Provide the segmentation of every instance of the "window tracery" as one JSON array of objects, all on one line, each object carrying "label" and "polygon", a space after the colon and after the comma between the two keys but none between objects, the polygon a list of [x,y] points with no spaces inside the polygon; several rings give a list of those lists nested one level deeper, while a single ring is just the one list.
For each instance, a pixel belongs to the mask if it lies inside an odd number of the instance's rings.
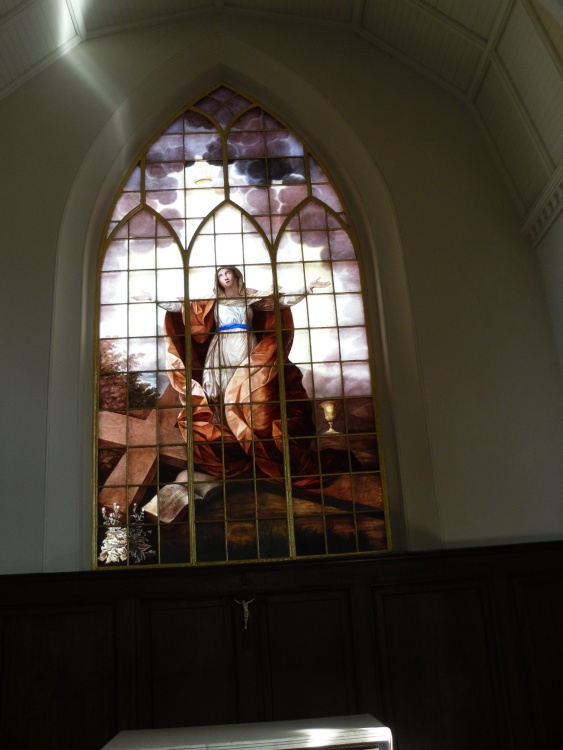
[{"label": "window tracery", "polygon": [[306,145],[282,122],[253,101],[221,85],[179,114],[144,150],[115,201],[101,252],[99,334],[97,489],[95,507],[95,565],[192,564],[375,552],[387,549],[387,523],[361,281],[352,228],[336,190]]}]

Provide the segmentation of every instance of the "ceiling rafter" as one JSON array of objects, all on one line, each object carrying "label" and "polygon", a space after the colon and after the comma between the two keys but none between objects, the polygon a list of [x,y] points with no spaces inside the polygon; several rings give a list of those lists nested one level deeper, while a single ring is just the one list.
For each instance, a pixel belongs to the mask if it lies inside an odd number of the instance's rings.
[{"label": "ceiling rafter", "polygon": [[361,27],[357,32],[359,36],[393,57],[399,60],[407,66],[447,91],[458,99],[465,100],[465,94],[456,87],[451,84],[435,73],[429,70],[422,65],[405,54],[373,33]]},{"label": "ceiling rafter", "polygon": [[352,15],[352,27],[355,31],[359,28],[362,22],[365,6],[365,0],[353,0]]},{"label": "ceiling rafter", "polygon": [[551,174],[554,170],[556,166],[550,155],[544,140],[542,138],[518,90],[508,72],[500,56],[495,50],[491,54],[491,62],[495,67],[504,85],[508,90],[511,98],[516,104],[516,110],[527,133],[534,145],[539,156],[540,156],[547,174]]},{"label": "ceiling rafter", "polygon": [[15,17],[17,17],[25,10],[29,7],[36,4],[42,0],[22,0],[22,1],[4,14],[0,14],[0,26],[5,23],[7,23]]},{"label": "ceiling rafter", "polygon": [[[130,30],[140,29],[185,19],[188,20],[192,18],[216,12],[216,2],[222,2],[222,0],[212,0],[209,6],[190,8],[171,13],[163,13],[157,16],[150,16],[146,18],[139,19],[135,18],[122,23],[103,26],[96,28],[87,28],[86,39],[93,39]],[[229,13],[226,9],[220,12]]]},{"label": "ceiling rafter", "polygon": [[87,31],[81,4],[79,0],[65,0],[77,32],[83,41],[87,36]]},{"label": "ceiling rafter", "polygon": [[467,98],[468,102],[473,102],[483,81],[490,59],[491,52],[496,49],[508,23],[514,4],[515,0],[505,0],[504,4],[495,21],[488,37],[485,53],[481,59],[481,61],[476,70],[471,84],[467,93]]},{"label": "ceiling rafter", "polygon": [[[375,6],[370,0],[339,0],[338,6],[328,0],[305,5],[302,15],[293,6],[274,0],[249,4],[241,0],[209,0],[205,5],[175,4],[177,12],[169,12],[171,5],[157,0],[145,0],[143,6],[118,1],[96,4],[96,26],[85,9],[84,0],[22,0],[0,16],[0,98],[8,95],[83,40],[182,19],[189,21],[208,14],[260,18],[267,22],[284,20],[302,24],[347,30],[398,60],[467,104],[492,152],[523,217],[523,225],[535,242],[560,208],[562,162],[556,164],[562,145],[555,135],[558,125],[554,119],[563,106],[563,60],[552,39],[559,38],[560,28],[553,16],[554,27],[547,28],[532,0],[503,0],[494,6],[496,15],[492,15],[491,0],[474,0],[474,13],[466,25],[460,21],[458,0],[442,0],[437,8],[433,0],[379,0]],[[490,96],[477,102],[491,66],[494,68],[515,112],[515,128],[523,128],[531,145],[528,154],[514,154],[509,165],[503,164],[502,145],[488,127],[502,112],[482,111],[484,105],[490,108],[497,106]],[[519,83],[498,50],[510,28],[514,56],[514,31],[518,40],[532,39],[538,50],[538,40],[549,55],[529,65]],[[533,200],[523,201],[514,184],[514,175],[527,175],[533,170],[534,185],[544,185]],[[546,74],[541,65],[549,67],[550,97],[561,97],[539,106],[536,94]],[[474,22],[486,19],[487,31]],[[525,43],[515,54],[526,55]],[[520,84],[529,87],[523,93],[519,88]],[[525,105],[533,102],[532,113]],[[61,34],[52,33],[59,27]]]},{"label": "ceiling rafter", "polygon": [[451,17],[448,16],[434,7],[430,6],[421,0],[402,0],[408,5],[412,6],[466,41],[473,44],[480,49],[485,49],[486,45],[486,40],[474,32],[467,28]]},{"label": "ceiling rafter", "polygon": [[[560,75],[563,77],[563,60],[554,45],[544,26],[538,16],[535,9],[529,0],[520,0],[522,6],[528,15],[535,28],[536,32],[541,39]],[[561,12],[563,15],[563,7]]]}]

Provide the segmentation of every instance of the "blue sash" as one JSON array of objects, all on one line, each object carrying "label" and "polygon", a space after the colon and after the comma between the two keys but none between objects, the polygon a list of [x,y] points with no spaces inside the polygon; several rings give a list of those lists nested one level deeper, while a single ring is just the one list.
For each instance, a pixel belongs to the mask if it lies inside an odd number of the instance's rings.
[{"label": "blue sash", "polygon": [[226,331],[238,329],[241,330],[253,331],[252,327],[245,324],[239,323],[232,323],[217,327],[217,331],[221,332]]}]

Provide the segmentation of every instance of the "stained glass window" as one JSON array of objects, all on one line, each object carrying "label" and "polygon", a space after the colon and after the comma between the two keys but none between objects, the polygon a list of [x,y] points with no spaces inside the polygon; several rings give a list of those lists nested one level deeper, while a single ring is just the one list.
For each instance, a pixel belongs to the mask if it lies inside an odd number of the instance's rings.
[{"label": "stained glass window", "polygon": [[205,564],[370,553],[388,549],[388,532],[370,355],[355,237],[340,197],[322,167],[302,140],[277,118],[250,99],[222,85],[188,107],[149,144],[133,166],[112,208],[101,252],[99,288],[97,409],[97,467],[94,558],[96,567]]}]

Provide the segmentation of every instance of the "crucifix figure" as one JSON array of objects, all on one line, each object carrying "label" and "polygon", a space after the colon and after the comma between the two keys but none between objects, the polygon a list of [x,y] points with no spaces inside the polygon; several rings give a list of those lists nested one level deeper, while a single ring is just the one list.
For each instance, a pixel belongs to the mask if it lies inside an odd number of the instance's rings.
[{"label": "crucifix figure", "polygon": [[247,630],[248,628],[248,623],[250,614],[249,607],[250,604],[255,601],[255,597],[250,600],[244,600],[244,599],[240,601],[235,599],[236,603],[242,606],[244,622],[244,629]]}]

